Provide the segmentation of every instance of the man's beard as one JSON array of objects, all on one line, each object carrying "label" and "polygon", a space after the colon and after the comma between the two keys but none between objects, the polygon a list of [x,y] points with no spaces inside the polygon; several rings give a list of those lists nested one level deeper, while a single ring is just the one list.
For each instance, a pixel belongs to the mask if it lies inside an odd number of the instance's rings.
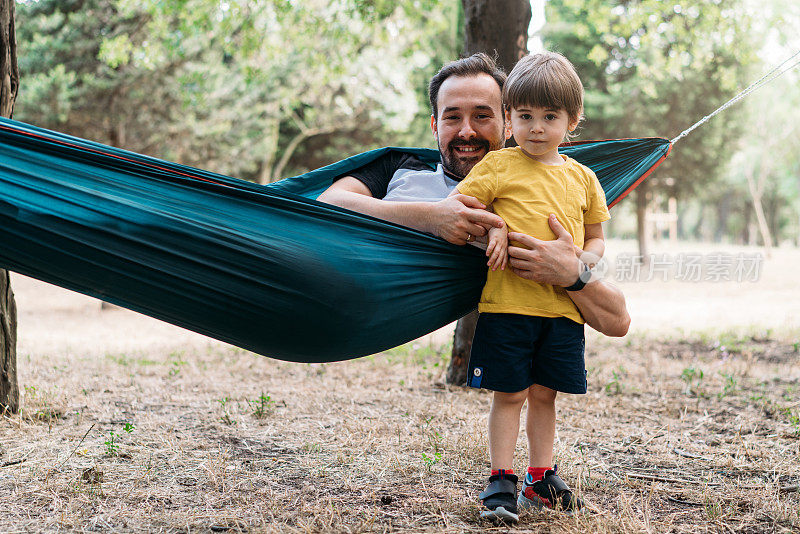
[{"label": "man's beard", "polygon": [[[467,176],[472,169],[488,152],[502,148],[502,143],[497,143],[496,147],[486,139],[475,139],[468,141],[453,139],[444,150],[440,144],[439,148],[442,159],[442,164],[445,171],[449,174],[460,180]],[[485,153],[480,155],[469,158],[460,158],[456,155],[454,145],[474,147],[485,150]]]}]

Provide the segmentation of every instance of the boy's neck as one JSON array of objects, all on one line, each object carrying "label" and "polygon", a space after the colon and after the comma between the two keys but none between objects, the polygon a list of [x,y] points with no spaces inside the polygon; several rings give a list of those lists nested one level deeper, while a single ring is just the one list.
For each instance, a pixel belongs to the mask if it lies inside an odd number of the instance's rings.
[{"label": "boy's neck", "polygon": [[540,163],[551,166],[559,166],[565,164],[565,159],[558,153],[557,149],[551,152],[548,152],[544,154],[534,155],[529,153],[520,147],[519,147],[523,154],[529,158]]}]

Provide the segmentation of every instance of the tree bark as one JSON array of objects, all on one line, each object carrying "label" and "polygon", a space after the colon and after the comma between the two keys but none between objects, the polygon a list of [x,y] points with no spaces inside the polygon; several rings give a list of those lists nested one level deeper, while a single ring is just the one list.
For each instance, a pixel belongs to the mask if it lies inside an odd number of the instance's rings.
[{"label": "tree bark", "polygon": [[[528,53],[527,45],[528,31],[532,14],[529,0],[462,0],[465,33],[464,56],[480,52],[484,52],[490,55],[497,54],[497,64],[508,72],[520,58]],[[447,384],[465,385],[472,342],[478,315],[477,310],[457,321],[451,357],[446,374]]]},{"label": "tree bark", "polygon": [[457,385],[465,385],[467,380],[467,373],[473,338],[478,317],[478,311],[476,310],[458,320],[454,334],[454,339],[450,362],[447,369],[446,378],[446,383]]},{"label": "tree bark", "polygon": [[[0,269],[0,413],[7,412],[16,413],[19,408],[19,393],[17,381],[16,350],[16,337],[17,317],[16,306],[8,272]],[[19,77],[16,54],[16,43],[14,21],[15,0],[0,0],[0,116],[11,118],[18,89]]]},{"label": "tree bark", "polygon": [[508,72],[527,52],[528,29],[531,19],[531,8],[529,0],[461,0],[465,18],[465,39],[464,52],[465,56],[480,52],[485,52],[491,55],[496,52],[498,65]]}]

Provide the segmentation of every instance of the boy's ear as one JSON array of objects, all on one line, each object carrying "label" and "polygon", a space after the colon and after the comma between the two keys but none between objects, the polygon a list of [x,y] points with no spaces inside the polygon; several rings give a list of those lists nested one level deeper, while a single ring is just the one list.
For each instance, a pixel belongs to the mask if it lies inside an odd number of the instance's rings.
[{"label": "boy's ear", "polygon": [[512,129],[511,120],[510,109],[504,109],[504,139],[507,140],[511,138],[513,133]]},{"label": "boy's ear", "polygon": [[571,134],[577,128],[580,121],[580,118],[570,122],[568,126],[568,130]]},{"label": "boy's ear", "polygon": [[576,119],[568,124],[568,129],[571,134],[578,126],[582,117],[583,113],[583,109],[581,109],[578,114]]}]

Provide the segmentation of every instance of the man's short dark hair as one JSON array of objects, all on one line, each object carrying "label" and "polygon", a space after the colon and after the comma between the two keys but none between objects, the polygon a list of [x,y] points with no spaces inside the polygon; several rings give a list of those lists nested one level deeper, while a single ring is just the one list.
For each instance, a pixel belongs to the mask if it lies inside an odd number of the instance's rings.
[{"label": "man's short dark hair", "polygon": [[453,61],[444,65],[432,78],[429,85],[429,94],[432,113],[434,118],[438,118],[438,107],[437,102],[439,89],[446,79],[452,76],[464,77],[477,76],[481,74],[486,74],[492,77],[497,83],[501,92],[506,79],[506,74],[497,65],[495,59],[484,53],[477,53],[470,56]]}]

